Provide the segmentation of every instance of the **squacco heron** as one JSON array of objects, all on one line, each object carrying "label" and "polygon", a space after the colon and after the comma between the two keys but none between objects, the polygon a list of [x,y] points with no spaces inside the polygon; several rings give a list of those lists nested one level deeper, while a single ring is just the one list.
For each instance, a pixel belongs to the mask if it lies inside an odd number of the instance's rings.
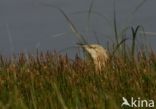
[{"label": "squacco heron", "polygon": [[107,66],[106,65],[107,60],[108,62],[109,57],[106,49],[101,46],[102,45],[96,44],[88,44],[86,45],[81,45],[82,49],[89,54],[91,58],[93,61],[95,68],[96,71],[101,71],[103,67]]}]

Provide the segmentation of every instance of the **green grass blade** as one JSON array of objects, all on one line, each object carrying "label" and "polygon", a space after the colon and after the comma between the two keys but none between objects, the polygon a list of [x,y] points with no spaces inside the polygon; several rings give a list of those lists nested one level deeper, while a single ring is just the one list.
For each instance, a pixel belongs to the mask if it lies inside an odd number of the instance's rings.
[{"label": "green grass blade", "polygon": [[145,3],[146,2],[148,1],[146,0],[142,0],[136,7],[132,12],[131,14],[134,15]]},{"label": "green grass blade", "polygon": [[71,29],[74,34],[75,32],[75,34],[78,38],[81,43],[87,44],[87,42],[82,34],[78,31],[76,27],[72,22],[71,20],[64,11],[60,8],[54,5],[53,5],[42,3],[43,6],[54,8],[58,10],[59,10],[59,11],[65,18],[70,26]]},{"label": "green grass blade", "polygon": [[123,39],[116,45],[114,51],[113,49],[112,56],[110,57],[114,57],[115,54],[119,48],[123,43],[126,43],[124,42],[128,40],[128,38],[125,38]]},{"label": "green grass blade", "polygon": [[89,32],[90,23],[92,11],[94,2],[94,0],[92,0],[89,7],[87,19],[87,31]]},{"label": "green grass blade", "polygon": [[65,13],[62,9],[58,8],[59,10],[66,19],[70,25],[71,29],[78,37],[80,41],[83,41],[81,42],[87,44],[87,42],[82,34],[80,34],[75,26],[70,19]]},{"label": "green grass blade", "polygon": [[[89,33],[90,23],[93,9],[94,4],[94,0],[92,0],[89,7],[88,11],[87,24],[87,33]],[[97,36],[95,34],[97,33],[93,32],[95,33],[94,36],[96,40],[96,43],[99,43],[99,40]]]},{"label": "green grass blade", "polygon": [[132,48],[131,46],[132,57],[134,57],[135,53],[136,42],[136,38],[140,28],[144,29],[143,26],[138,25],[135,29],[132,27],[131,26],[132,36]]},{"label": "green grass blade", "polygon": [[[112,23],[111,20],[108,19],[107,16],[106,16],[99,12],[95,10],[92,10],[91,13],[93,15],[95,15],[108,23],[108,26],[112,27]],[[71,13],[73,15],[84,14],[88,14],[88,10],[86,11],[79,11]]]},{"label": "green grass blade", "polygon": [[68,109],[67,106],[66,106],[61,94],[59,91],[59,90],[56,84],[54,82],[53,87],[55,91],[59,101],[61,104],[63,108],[64,109]]},{"label": "green grass blade", "polygon": [[113,24],[115,37],[116,43],[118,46],[118,39],[119,41],[118,37],[117,24],[116,14],[116,10],[115,1],[113,3]]},{"label": "green grass blade", "polygon": [[[134,14],[137,12],[138,12],[139,9],[144,5],[147,0],[143,0],[132,10],[134,11],[130,12],[126,18],[126,20],[127,24],[125,25],[129,25],[130,21],[134,18]],[[125,27],[124,25],[123,27]]]}]

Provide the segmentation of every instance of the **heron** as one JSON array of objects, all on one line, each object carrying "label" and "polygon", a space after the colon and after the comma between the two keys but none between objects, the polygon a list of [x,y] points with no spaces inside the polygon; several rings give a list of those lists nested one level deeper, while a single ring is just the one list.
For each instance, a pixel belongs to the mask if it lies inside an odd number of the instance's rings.
[{"label": "heron", "polygon": [[88,44],[84,45],[86,44],[82,45],[84,44],[80,45],[83,50],[88,54],[89,54],[89,55],[91,58],[95,67],[95,71],[97,72],[102,70],[102,68],[106,66],[106,62],[108,61],[109,57],[107,51],[104,47],[99,44]]}]

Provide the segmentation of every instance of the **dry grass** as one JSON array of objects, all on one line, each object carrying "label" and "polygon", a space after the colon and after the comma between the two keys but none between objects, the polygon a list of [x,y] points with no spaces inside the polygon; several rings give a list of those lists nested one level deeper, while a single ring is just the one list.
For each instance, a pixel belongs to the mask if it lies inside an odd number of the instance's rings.
[{"label": "dry grass", "polygon": [[28,58],[22,53],[18,56],[11,59],[1,56],[0,61],[0,108],[3,109],[116,109],[120,108],[123,96],[127,98],[134,97],[139,97],[147,99],[152,99],[156,100],[156,56],[154,53],[150,53],[146,56],[144,52],[139,53],[135,60],[131,60],[131,58],[127,56],[126,59],[119,55],[114,57],[112,61],[110,61],[104,69],[102,69],[100,74],[94,72],[93,68],[86,61],[82,60],[76,55],[75,60],[70,60],[67,56],[63,56],[56,53],[48,53],[39,53],[34,56],[29,54]]}]

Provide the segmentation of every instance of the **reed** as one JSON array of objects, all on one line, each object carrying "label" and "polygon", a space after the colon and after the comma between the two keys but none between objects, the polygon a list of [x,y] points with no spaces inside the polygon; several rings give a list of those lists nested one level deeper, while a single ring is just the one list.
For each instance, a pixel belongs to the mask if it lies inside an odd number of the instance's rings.
[{"label": "reed", "polygon": [[[138,30],[142,27],[138,26],[136,28],[124,26],[126,27],[122,31],[118,31],[116,16],[116,12],[114,10],[114,16],[113,20],[114,24],[115,42],[111,45],[115,44],[114,48],[110,51],[106,50],[102,45],[98,44],[89,44],[85,38],[85,36],[81,34],[68,16],[63,10],[59,8],[54,6],[54,8],[59,10],[65,18],[69,24],[71,29],[76,35],[78,39],[79,46],[87,52],[88,52],[91,57],[90,60],[84,60],[76,54],[75,59],[71,59],[66,55],[62,55],[56,52],[37,52],[35,55],[31,54],[19,53],[19,55],[10,58],[1,55],[0,58],[0,109],[121,109],[122,97],[130,98],[131,97],[138,97],[146,99],[152,99],[156,101],[155,91],[156,89],[156,54],[152,50],[148,52],[136,50],[136,41]],[[132,33],[132,44],[130,45],[131,49],[127,49],[126,41],[130,39],[126,38],[123,38],[123,32],[126,32],[130,29]],[[95,13],[98,15],[102,15],[96,13],[93,9],[93,2],[92,0],[88,13],[88,19],[90,19],[91,14]],[[134,13],[144,3],[142,2],[135,10]],[[121,49],[126,52],[123,56],[120,51]],[[91,59],[94,64],[94,67],[90,63]],[[96,69],[101,70],[98,74]],[[121,46],[125,46],[122,49]],[[128,107],[122,107],[126,109]],[[52,6],[46,5],[50,7]]]},{"label": "reed", "polygon": [[[6,58],[3,56],[1,56],[0,65],[0,109],[8,109],[12,108],[17,109],[59,109],[67,109],[84,108],[88,109],[92,108],[101,109],[101,108],[108,109],[114,109],[120,108],[122,99],[123,96],[127,98],[131,97],[138,97],[146,99],[151,99],[156,100],[155,94],[156,86],[156,56],[154,52],[149,52],[148,55],[143,52],[137,52],[137,57],[133,60],[129,59],[128,55],[126,62],[121,55],[114,56],[112,60],[108,62],[106,66],[101,68],[101,73],[97,73],[91,65],[87,61],[80,58],[81,57],[76,56],[74,60],[69,59],[68,56],[64,56],[59,54],[55,52],[39,53],[35,56],[29,53],[28,57],[23,53],[16,57],[14,61],[10,58]],[[128,52],[131,53],[131,51]]]}]

